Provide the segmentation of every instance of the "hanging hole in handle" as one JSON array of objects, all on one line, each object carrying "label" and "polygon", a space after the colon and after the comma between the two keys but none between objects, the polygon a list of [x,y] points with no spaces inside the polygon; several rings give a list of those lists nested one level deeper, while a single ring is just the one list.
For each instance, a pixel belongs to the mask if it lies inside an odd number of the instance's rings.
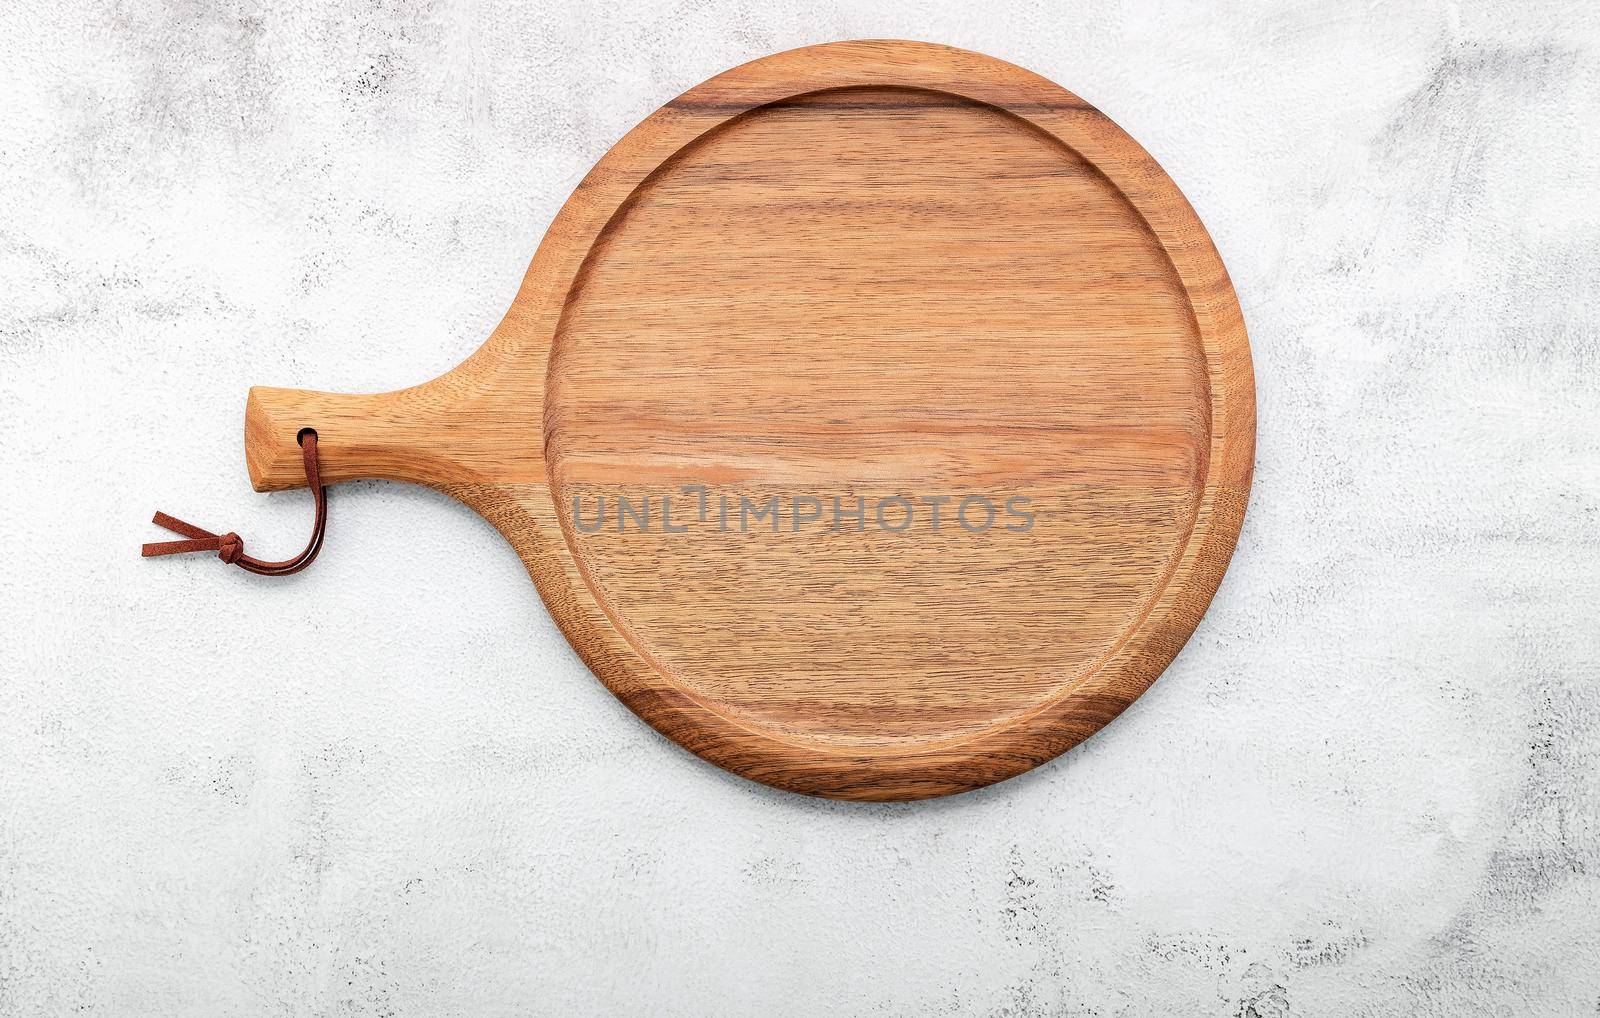
[{"label": "hanging hole in handle", "polygon": [[298,431],[296,437],[297,444],[303,448],[305,436],[310,435],[315,436],[317,433],[315,428],[309,427],[304,427]]}]

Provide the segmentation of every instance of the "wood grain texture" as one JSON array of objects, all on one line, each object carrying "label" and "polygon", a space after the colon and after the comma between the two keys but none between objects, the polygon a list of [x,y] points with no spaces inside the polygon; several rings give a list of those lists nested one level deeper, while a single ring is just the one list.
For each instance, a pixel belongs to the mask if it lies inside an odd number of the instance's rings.
[{"label": "wood grain texture", "polygon": [[[799,792],[854,799],[914,799],[976,788],[1038,766],[1096,732],[1150,685],[1189,637],[1219,584],[1242,523],[1253,461],[1254,399],[1248,344],[1235,293],[1208,235],[1176,187],[1138,144],[1082,100],[1032,73],[975,53],[909,42],[846,42],[782,53],[723,73],[665,106],[623,138],[584,179],[550,228],[507,317],[479,351],[448,375],[400,393],[354,396],[254,388],[246,411],[247,464],[260,491],[300,484],[296,432],[317,427],[328,481],[378,476],[427,484],[458,497],[493,522],[517,549],[557,622],[598,677],[640,716],[682,746],[743,776]],[[580,526],[621,495],[636,505],[670,503],[681,533],[654,526]],[[1027,505],[1030,528],[952,526],[960,498]],[[741,530],[692,511],[702,487],[708,506],[776,503],[782,518]],[[833,499],[869,507],[862,528],[829,520]],[[906,502],[918,517],[898,533],[877,526],[870,507],[898,498],[885,522],[901,526]],[[927,508],[943,496],[944,527],[932,527]],[[815,499],[822,521],[791,518]]]}]

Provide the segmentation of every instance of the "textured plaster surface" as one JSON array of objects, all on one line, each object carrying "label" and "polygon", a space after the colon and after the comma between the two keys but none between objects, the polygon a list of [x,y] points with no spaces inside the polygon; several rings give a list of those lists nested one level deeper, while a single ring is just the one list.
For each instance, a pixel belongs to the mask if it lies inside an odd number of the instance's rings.
[{"label": "textured plaster surface", "polygon": [[[1215,4],[675,2],[661,4],[68,2],[0,6],[0,464],[5,510],[0,608],[0,1015],[196,1015],[1362,1015],[1595,1014],[1600,1008],[1600,17],[1588,2]],[[1202,214],[1232,271],[1252,333],[1261,411],[1256,489],[1236,559],[1206,621],[1161,682],[1116,723],[1067,757],[1013,782],[942,802],[869,808],[780,794],[714,770],[662,740],[612,699],[566,647],[514,555],[485,522],[438,494],[392,483],[338,488],[333,537],[314,570],[288,581],[259,580],[204,557],[140,561],[153,508],[239,530],[268,555],[302,540],[309,497],[251,493],[240,453],[242,394],[251,383],[371,391],[431,378],[469,353],[499,319],[544,228],[584,171],[631,125],[685,88],[737,62],[800,44],[873,35],[927,39],[983,50],[1042,72],[1104,108],[1159,158]]]}]

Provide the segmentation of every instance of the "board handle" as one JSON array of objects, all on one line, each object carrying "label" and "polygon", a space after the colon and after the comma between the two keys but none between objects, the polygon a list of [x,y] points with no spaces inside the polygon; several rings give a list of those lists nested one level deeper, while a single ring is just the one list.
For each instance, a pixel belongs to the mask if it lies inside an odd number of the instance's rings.
[{"label": "board handle", "polygon": [[449,392],[435,382],[393,392],[373,394],[344,394],[255,386],[248,393],[245,417],[245,450],[248,470],[254,490],[265,492],[304,487],[306,482],[298,436],[307,427],[317,431],[323,483],[378,478],[441,486],[481,480],[482,448],[451,443],[451,435],[459,436],[460,410],[452,402]]}]

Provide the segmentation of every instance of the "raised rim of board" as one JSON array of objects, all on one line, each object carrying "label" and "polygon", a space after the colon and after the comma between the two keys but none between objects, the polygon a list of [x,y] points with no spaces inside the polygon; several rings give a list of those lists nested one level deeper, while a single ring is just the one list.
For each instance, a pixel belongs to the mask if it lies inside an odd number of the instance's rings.
[{"label": "raised rim of board", "polygon": [[[1115,717],[1153,682],[1190,636],[1219,584],[1241,527],[1253,463],[1254,393],[1247,337],[1231,282],[1207,232],[1180,191],[1139,144],[1093,107],[1054,83],[1001,60],[944,46],[904,41],[860,41],[801,48],[746,63],[693,88],[642,122],[602,158],[555,220],[528,273],[530,289],[558,316],[577,268],[618,209],[656,167],[704,134],[757,107],[818,91],[860,86],[900,86],[944,92],[1007,111],[1059,140],[1102,172],[1146,222],[1166,252],[1189,299],[1209,370],[1211,433],[1206,479],[1187,544],[1153,605],[1088,677],[1034,710],[965,738],[868,753],[796,743],[730,718],[638,657],[630,661],[592,646],[593,618],[575,617],[571,590],[550,590],[545,599],[580,655],[606,684],[646,721],[711,762],[764,782],[806,793],[863,798],[915,798],[966,790],[1022,773],[1060,754]],[[568,587],[571,569],[539,576],[540,587]],[[563,534],[558,514],[540,522],[544,533]],[[575,243],[584,257],[569,257]]]}]

